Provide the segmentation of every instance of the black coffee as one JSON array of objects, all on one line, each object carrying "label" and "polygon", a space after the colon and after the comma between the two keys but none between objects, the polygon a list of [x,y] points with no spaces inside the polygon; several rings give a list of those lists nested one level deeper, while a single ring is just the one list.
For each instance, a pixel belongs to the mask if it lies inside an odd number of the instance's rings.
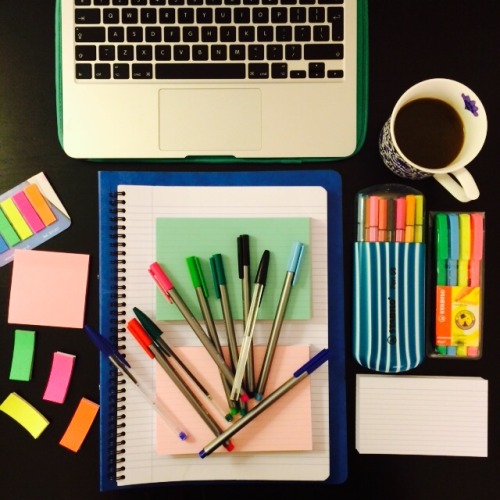
[{"label": "black coffee", "polygon": [[395,138],[400,149],[408,159],[417,165],[428,168],[442,168],[452,163],[460,152],[464,142],[464,126],[460,117],[453,107],[441,100],[432,98],[420,98],[409,102],[400,109],[396,117],[394,126]]}]

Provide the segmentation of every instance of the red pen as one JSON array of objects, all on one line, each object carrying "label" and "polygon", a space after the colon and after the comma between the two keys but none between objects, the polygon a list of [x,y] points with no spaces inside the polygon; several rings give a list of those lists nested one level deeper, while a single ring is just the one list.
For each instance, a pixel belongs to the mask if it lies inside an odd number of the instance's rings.
[{"label": "red pen", "polygon": [[[142,326],[135,318],[128,322],[127,327],[134,337],[145,351],[150,358],[154,358],[180,391],[186,398],[193,408],[199,415],[215,436],[219,436],[223,431],[204,407],[197,397],[186,384],[158,347],[154,343]],[[229,440],[223,443],[224,447],[230,452],[234,447]]]}]

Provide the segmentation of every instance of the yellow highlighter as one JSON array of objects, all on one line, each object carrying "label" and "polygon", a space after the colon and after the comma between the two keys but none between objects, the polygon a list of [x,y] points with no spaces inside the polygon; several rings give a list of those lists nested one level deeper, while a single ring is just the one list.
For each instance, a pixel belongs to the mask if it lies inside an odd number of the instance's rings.
[{"label": "yellow highlighter", "polygon": [[415,212],[416,204],[415,195],[409,194],[411,195],[406,195],[406,212],[405,235],[405,242],[411,243],[415,242]]},{"label": "yellow highlighter", "polygon": [[467,286],[469,282],[469,264],[471,248],[471,237],[470,214],[459,214],[459,249],[458,272],[458,277],[457,282],[458,286]]}]

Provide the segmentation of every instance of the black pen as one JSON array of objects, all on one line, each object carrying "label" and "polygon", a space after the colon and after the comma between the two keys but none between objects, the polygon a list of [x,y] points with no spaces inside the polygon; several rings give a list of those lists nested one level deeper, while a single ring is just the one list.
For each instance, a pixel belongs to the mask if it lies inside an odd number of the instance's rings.
[{"label": "black pen", "polygon": [[262,256],[256,276],[248,320],[246,324],[239,355],[238,363],[231,392],[231,399],[236,400],[240,394],[243,378],[250,349],[259,308],[261,304],[262,298],[266,283],[269,264],[270,252],[265,250]]}]

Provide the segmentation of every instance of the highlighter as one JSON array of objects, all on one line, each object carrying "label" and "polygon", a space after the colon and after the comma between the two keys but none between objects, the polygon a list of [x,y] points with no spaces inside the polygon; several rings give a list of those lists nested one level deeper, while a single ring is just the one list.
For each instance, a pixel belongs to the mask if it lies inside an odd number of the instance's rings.
[{"label": "highlighter", "polygon": [[374,207],[377,201],[377,231],[367,231],[364,238],[354,241],[353,306],[353,356],[361,366],[381,373],[395,373],[408,371],[420,365],[425,357],[425,260],[426,247],[424,236],[425,202],[422,193],[410,187],[399,184],[384,184],[367,188],[357,193],[355,207],[361,207],[359,199],[363,198],[365,220],[360,220],[360,213],[356,214],[356,223],[372,229],[375,210],[369,211],[367,207]]}]

